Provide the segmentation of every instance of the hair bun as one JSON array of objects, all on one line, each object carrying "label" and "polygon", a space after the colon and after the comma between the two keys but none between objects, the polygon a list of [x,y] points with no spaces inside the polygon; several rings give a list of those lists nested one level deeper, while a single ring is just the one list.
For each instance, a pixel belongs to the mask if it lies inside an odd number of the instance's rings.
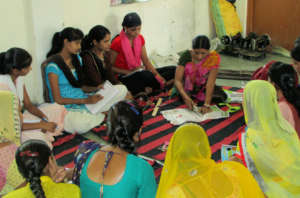
[{"label": "hair bun", "polygon": [[287,89],[289,88],[293,88],[295,85],[295,79],[288,74],[282,74],[280,80],[280,81],[283,86],[283,88]]}]

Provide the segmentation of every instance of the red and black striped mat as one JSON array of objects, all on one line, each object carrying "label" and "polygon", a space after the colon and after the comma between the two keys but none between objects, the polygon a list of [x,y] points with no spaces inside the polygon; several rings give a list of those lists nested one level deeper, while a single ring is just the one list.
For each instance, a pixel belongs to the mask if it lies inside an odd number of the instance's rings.
[{"label": "red and black striped mat", "polygon": [[[163,161],[166,153],[159,149],[165,142],[170,140],[177,127],[171,124],[158,112],[157,116],[153,117],[151,115],[154,108],[154,104],[145,108],[144,113],[144,120],[143,129],[141,137],[141,141],[138,146],[137,152],[145,156]],[[236,144],[239,133],[243,131],[245,126],[244,116],[242,110],[236,112],[231,114],[229,118],[214,120],[207,120],[199,124],[206,130],[210,142],[212,154],[212,158],[218,162],[221,158],[221,153],[220,151],[222,144]],[[54,144],[54,153],[59,165],[64,165],[68,167],[73,167],[73,156],[80,143],[86,139],[79,135],[71,135],[67,133],[57,138]],[[177,108],[185,108],[186,106],[177,98],[170,99],[164,92],[158,96],[152,97],[151,99],[155,104],[160,96],[163,100],[159,111]],[[93,129],[92,132],[104,139],[107,138],[105,133],[106,127],[102,125]],[[161,171],[161,166],[154,164],[155,174],[158,177]],[[223,88],[235,91],[243,91],[239,88],[225,87]],[[225,111],[227,107],[221,107]],[[241,104],[232,104],[236,106]]]}]

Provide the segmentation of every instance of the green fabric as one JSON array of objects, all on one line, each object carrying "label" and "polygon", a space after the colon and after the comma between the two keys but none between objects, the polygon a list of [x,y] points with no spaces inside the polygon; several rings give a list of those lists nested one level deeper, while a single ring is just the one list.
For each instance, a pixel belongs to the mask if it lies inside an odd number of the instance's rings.
[{"label": "green fabric", "polygon": [[225,35],[226,35],[226,30],[225,25],[223,19],[222,15],[221,17],[221,12],[219,2],[219,0],[211,0],[211,8],[213,20],[215,25],[216,31],[218,38],[220,38]]}]

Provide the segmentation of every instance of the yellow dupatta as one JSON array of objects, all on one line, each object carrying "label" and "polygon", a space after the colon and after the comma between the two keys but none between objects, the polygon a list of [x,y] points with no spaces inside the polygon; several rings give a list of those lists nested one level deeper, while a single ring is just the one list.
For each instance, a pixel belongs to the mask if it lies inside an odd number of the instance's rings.
[{"label": "yellow dupatta", "polygon": [[17,145],[18,147],[20,144],[20,139],[21,127],[20,123],[19,106],[18,98],[12,92],[8,91],[0,91],[0,143],[7,142],[11,142]]},{"label": "yellow dupatta", "polygon": [[211,159],[211,153],[208,138],[203,128],[195,124],[185,124],[177,129],[170,142],[167,153],[158,189],[156,198],[231,198],[235,197],[240,198],[262,198],[264,197],[258,185],[248,170],[240,164],[236,162],[225,162],[217,164],[216,162]]},{"label": "yellow dupatta", "polygon": [[244,93],[244,99],[243,103],[245,118],[248,128],[246,136],[246,149],[254,163],[255,166],[262,178],[265,186],[265,194],[270,198],[293,198],[300,197],[300,142],[296,132],[292,126],[285,120],[281,114],[277,103],[276,92],[275,88],[267,81],[256,80],[248,83],[245,88]]}]

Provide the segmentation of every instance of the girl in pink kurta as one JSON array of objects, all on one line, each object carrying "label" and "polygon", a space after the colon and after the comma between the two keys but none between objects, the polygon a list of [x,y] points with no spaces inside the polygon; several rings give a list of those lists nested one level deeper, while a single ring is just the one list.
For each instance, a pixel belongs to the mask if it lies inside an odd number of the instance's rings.
[{"label": "girl in pink kurta", "polygon": [[298,134],[300,139],[300,93],[297,88],[298,77],[296,71],[291,65],[278,62],[273,63],[268,72],[269,79],[276,89],[277,93],[279,107],[282,114],[285,119],[294,127]]}]

